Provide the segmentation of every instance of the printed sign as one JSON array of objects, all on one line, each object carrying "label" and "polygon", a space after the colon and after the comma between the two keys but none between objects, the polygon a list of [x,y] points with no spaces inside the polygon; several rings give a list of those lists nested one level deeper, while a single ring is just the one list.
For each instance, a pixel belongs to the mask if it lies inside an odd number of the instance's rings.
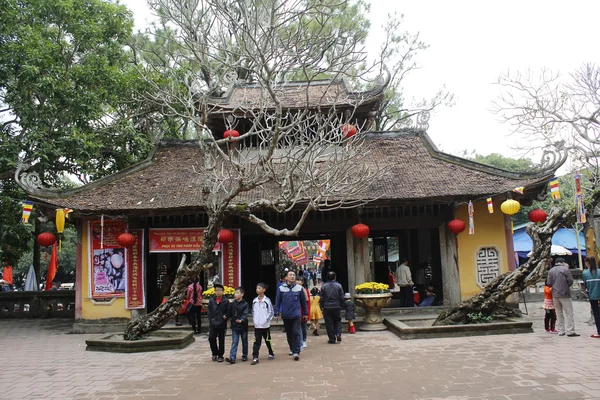
[{"label": "printed sign", "polygon": [[[199,251],[204,241],[204,228],[173,228],[169,229],[149,229],[149,235],[150,239],[149,241],[150,253],[158,253],[163,252],[167,253],[172,252],[192,252]],[[220,251],[220,245],[218,242],[215,246],[214,251]]]},{"label": "printed sign", "polygon": [[145,308],[145,283],[144,238],[144,232],[141,228],[140,230],[128,230],[137,239],[131,248],[126,249],[126,268],[127,282],[125,294],[126,300],[126,309],[140,309]]},{"label": "printed sign", "polygon": [[127,279],[125,260],[125,248],[119,245],[116,239],[118,235],[126,231],[126,224],[121,220],[105,220],[103,226],[100,220],[88,222],[88,226],[90,250],[90,298],[124,297]]}]

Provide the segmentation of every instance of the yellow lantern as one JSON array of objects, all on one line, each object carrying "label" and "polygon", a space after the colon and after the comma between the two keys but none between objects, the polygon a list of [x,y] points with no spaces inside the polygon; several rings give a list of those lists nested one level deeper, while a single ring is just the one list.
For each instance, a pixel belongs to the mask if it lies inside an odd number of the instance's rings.
[{"label": "yellow lantern", "polygon": [[56,216],[55,223],[57,231],[59,235],[59,251],[61,250],[62,244],[62,233],[64,232],[65,218],[65,210],[63,209],[56,209]]},{"label": "yellow lantern", "polygon": [[511,216],[517,213],[520,209],[520,204],[517,200],[508,199],[501,204],[501,211],[506,214]]}]

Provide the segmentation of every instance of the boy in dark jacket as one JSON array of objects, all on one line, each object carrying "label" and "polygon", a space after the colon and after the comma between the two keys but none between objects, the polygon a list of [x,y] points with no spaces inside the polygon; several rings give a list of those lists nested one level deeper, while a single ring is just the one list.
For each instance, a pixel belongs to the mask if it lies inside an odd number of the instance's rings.
[{"label": "boy in dark jacket", "polygon": [[235,364],[238,345],[241,337],[242,345],[242,361],[248,361],[248,321],[249,307],[247,302],[243,298],[245,291],[241,286],[235,289],[234,297],[234,301],[229,304],[228,314],[228,319],[231,320],[232,338],[232,345],[230,351],[230,357],[225,360],[231,364]]},{"label": "boy in dark jacket", "polygon": [[[215,297],[210,299],[208,306],[207,314],[209,322],[209,342],[212,354],[212,361],[224,362],[224,357],[225,332],[227,325],[227,314],[229,305],[229,301],[223,297],[224,291],[223,285],[219,284],[214,284],[215,293]],[[217,347],[217,336],[219,340]]]}]

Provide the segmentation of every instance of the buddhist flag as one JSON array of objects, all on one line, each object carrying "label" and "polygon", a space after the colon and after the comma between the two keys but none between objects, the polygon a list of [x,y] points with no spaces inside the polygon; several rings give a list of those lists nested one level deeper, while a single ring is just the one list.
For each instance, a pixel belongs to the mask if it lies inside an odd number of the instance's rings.
[{"label": "buddhist flag", "polygon": [[47,291],[51,290],[53,280],[56,274],[58,267],[57,245],[58,244],[54,243],[46,277],[46,281],[45,290]]},{"label": "buddhist flag", "polygon": [[69,208],[64,208],[65,217],[68,219],[69,217],[69,213],[73,212],[73,210]]},{"label": "buddhist flag", "polygon": [[489,213],[492,214],[494,211],[493,205],[493,201],[491,197],[488,197],[487,200],[487,205]]},{"label": "buddhist flag", "polygon": [[582,224],[586,222],[586,214],[584,202],[583,197],[583,195],[576,195],[576,202],[577,222],[581,224]]},{"label": "buddhist flag", "polygon": [[554,179],[550,181],[550,185],[551,193],[553,200],[559,200],[560,198],[560,193],[559,188],[558,179]]},{"label": "buddhist flag", "polygon": [[518,194],[522,194],[524,193],[524,189],[526,188],[522,187],[515,187],[513,190],[513,192],[520,193]]},{"label": "buddhist flag", "polygon": [[27,224],[31,213],[33,208],[33,202],[27,201],[26,201],[23,206],[23,209],[21,221],[22,223]]}]

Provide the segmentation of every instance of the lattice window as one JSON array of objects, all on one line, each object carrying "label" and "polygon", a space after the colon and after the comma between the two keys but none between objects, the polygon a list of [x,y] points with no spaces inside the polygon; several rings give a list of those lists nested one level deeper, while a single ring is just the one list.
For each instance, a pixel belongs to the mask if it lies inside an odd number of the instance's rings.
[{"label": "lattice window", "polygon": [[486,286],[489,282],[496,278],[500,273],[500,263],[499,250],[495,247],[487,247],[479,249],[476,257],[477,281],[478,285],[482,287]]}]

